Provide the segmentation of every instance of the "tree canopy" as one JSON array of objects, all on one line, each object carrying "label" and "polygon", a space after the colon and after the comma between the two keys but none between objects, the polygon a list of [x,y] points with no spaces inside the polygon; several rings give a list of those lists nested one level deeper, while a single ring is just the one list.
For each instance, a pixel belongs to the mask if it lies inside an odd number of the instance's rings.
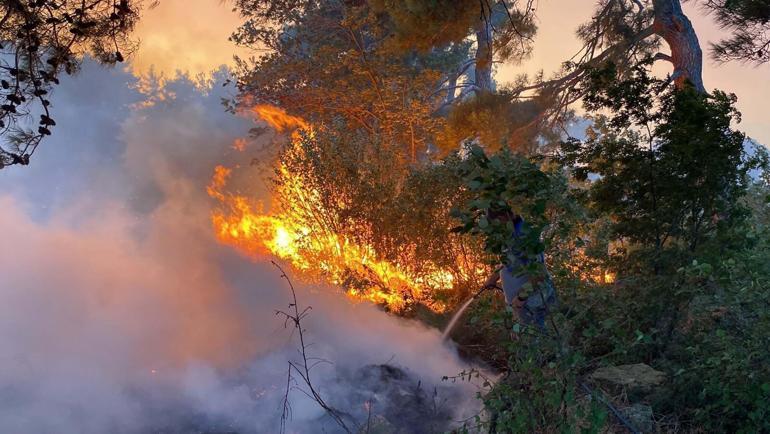
[{"label": "tree canopy", "polygon": [[[525,62],[534,45],[536,11],[533,1],[496,0],[448,2],[421,0],[405,2],[382,0],[338,2],[241,0],[235,3],[247,21],[234,35],[234,41],[265,52],[263,56],[252,62],[241,60],[238,76],[241,101],[276,103],[296,114],[312,120],[338,115],[373,133],[386,132],[416,155],[432,148],[445,149],[456,148],[464,138],[481,137],[491,146],[511,146],[532,151],[534,137],[561,132],[571,117],[571,107],[585,95],[590,71],[611,63],[619,77],[630,73],[637,65],[663,61],[672,64],[670,81],[679,90],[690,84],[697,92],[707,92],[702,75],[703,57],[699,39],[679,0],[601,0],[589,20],[576,30],[583,47],[552,74],[520,78],[514,84],[500,90],[492,78],[493,65],[502,62]],[[736,30],[739,16],[755,24],[763,23],[761,2],[704,3],[728,30]],[[482,131],[478,128],[490,109],[506,118],[505,127]],[[763,32],[761,26],[754,28],[755,35]],[[459,125],[455,120],[461,116],[466,123]],[[713,50],[718,59],[725,51]]]},{"label": "tree canopy", "polygon": [[702,3],[704,8],[712,13],[721,27],[731,34],[711,46],[711,50],[715,60],[726,61],[734,60],[757,63],[770,62],[770,1],[766,0],[707,0]]},{"label": "tree canopy", "polygon": [[[699,93],[707,91],[702,78],[703,57],[697,35],[679,0],[600,0],[590,20],[576,30],[583,47],[552,74],[524,78],[505,89],[498,89],[492,75],[495,63],[525,62],[533,47],[537,16],[534,0],[393,1],[387,0],[361,0],[334,2],[319,0],[235,0],[234,5],[246,20],[232,39],[265,54],[253,62],[241,59],[239,70],[241,98],[283,104],[287,110],[310,118],[337,115],[371,132],[384,133],[403,144],[412,162],[424,151],[457,147],[459,135],[478,133],[478,129],[453,124],[453,109],[482,121],[492,99],[482,94],[492,93],[509,126],[503,133],[484,134],[492,146],[510,145],[561,129],[570,117],[570,107],[584,95],[589,71],[611,61],[621,76],[648,58],[672,63],[671,81],[679,88],[690,82]],[[99,0],[86,3],[66,0],[5,1],[0,16],[3,49],[2,90],[0,165],[28,164],[39,143],[55,126],[49,94],[63,73],[72,74],[85,53],[108,65],[120,62],[135,48],[129,34],[139,16],[140,0]],[[727,35],[711,47],[713,58],[720,61],[738,60],[760,63],[770,59],[768,28],[770,6],[766,0],[703,0],[698,4],[713,15]],[[475,96],[484,103],[470,102]],[[518,148],[533,150],[532,144]]]},{"label": "tree canopy", "polygon": [[138,16],[139,2],[134,0],[93,0],[88,2],[68,0],[5,0],[0,7],[0,90],[0,141],[0,169],[13,164],[27,165],[42,139],[50,134],[55,123],[50,96],[51,89],[57,84],[62,73],[70,74],[75,73],[84,55],[89,55],[106,65],[121,62],[132,52],[134,45],[129,36]]}]

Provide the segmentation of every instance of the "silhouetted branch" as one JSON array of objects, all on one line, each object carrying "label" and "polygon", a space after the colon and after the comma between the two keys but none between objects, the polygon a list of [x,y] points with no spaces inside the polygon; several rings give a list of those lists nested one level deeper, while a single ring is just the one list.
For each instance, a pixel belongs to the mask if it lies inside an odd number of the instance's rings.
[{"label": "silhouetted branch", "polygon": [[[353,420],[352,416],[333,407],[327,403],[311,381],[310,370],[320,363],[332,363],[324,359],[308,356],[306,349],[310,346],[306,342],[301,322],[313,308],[309,306],[300,310],[294,286],[285,271],[276,262],[270,261],[281,273],[281,277],[286,280],[289,285],[292,296],[292,303],[288,305],[290,311],[277,310],[276,315],[285,317],[285,327],[292,323],[293,329],[297,331],[300,343],[299,352],[302,359],[297,363],[289,360],[288,365],[286,388],[283,401],[281,421],[281,433],[285,432],[286,422],[291,416],[291,408],[289,402],[289,396],[291,385],[296,379],[292,372],[301,379],[307,390],[297,387],[300,391],[313,400],[331,416],[338,425],[348,433],[361,432],[361,427]],[[347,417],[354,426],[352,427],[345,421]],[[368,423],[364,432],[368,432]]]}]

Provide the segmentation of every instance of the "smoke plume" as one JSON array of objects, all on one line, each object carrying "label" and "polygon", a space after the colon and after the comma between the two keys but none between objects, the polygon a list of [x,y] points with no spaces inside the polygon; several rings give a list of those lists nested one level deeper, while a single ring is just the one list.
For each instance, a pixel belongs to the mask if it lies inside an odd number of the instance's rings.
[{"label": "smoke plume", "polygon": [[[10,168],[0,172],[0,227],[4,228],[0,249],[0,427],[13,433],[277,432],[289,360],[297,360],[296,336],[274,312],[287,307],[291,295],[276,269],[267,263],[255,263],[216,243],[211,231],[210,200],[204,191],[215,165],[247,165],[253,156],[232,146],[247,135],[253,121],[226,114],[220,104],[221,86],[203,90],[184,76],[166,84],[163,98],[153,98],[150,105],[132,75],[86,63],[81,74],[56,90],[57,133],[41,146],[30,168]],[[310,342],[309,353],[325,361],[312,370],[314,383],[329,402],[358,418],[372,414],[392,425],[393,413],[423,421],[469,417],[477,410],[474,385],[440,381],[468,368],[440,338],[440,332],[387,315],[371,305],[350,303],[337,289],[300,284],[297,295],[302,305],[314,307],[304,323]],[[288,432],[335,432],[336,427],[323,411],[295,387],[290,395],[292,414]],[[255,170],[249,179],[239,180],[255,194],[264,194],[262,175]],[[413,415],[418,407],[434,413]],[[214,76],[220,84],[225,77],[222,71]]]}]

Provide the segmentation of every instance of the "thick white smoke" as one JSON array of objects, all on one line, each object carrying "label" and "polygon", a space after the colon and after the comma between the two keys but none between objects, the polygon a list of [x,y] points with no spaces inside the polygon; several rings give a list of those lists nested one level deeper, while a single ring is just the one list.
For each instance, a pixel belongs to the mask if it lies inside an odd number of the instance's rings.
[{"label": "thick white smoke", "polygon": [[[62,85],[56,94],[57,132],[41,146],[30,167],[0,170],[0,419],[3,433],[273,432],[278,429],[288,360],[297,360],[296,339],[274,312],[287,307],[291,294],[272,265],[251,263],[213,240],[209,219],[210,203],[204,191],[215,164],[248,164],[252,156],[230,148],[233,141],[250,129],[249,121],[222,112],[219,85],[204,93],[183,77],[167,85],[174,97],[141,109],[131,75],[86,64],[80,76]],[[329,360],[312,371],[318,388],[331,403],[358,416],[366,414],[365,401],[374,402],[372,413],[391,411],[399,405],[432,407],[451,418],[467,417],[477,408],[472,385],[442,382],[440,378],[468,369],[440,339],[439,332],[386,315],[371,305],[352,303],[331,288],[299,286],[300,303],[314,307],[306,322],[313,356]],[[293,390],[291,432],[334,432],[334,423],[299,390]],[[368,366],[386,364],[404,369],[404,373]],[[255,172],[251,184],[260,191],[260,175]]]}]

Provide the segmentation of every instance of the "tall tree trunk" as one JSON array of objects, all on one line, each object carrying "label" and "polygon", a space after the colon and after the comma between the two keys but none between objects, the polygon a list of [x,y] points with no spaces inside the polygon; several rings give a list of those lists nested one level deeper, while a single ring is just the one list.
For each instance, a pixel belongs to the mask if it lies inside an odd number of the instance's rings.
[{"label": "tall tree trunk", "polygon": [[699,92],[706,93],[703,82],[702,75],[703,54],[697,36],[691,22],[684,13],[679,0],[653,0],[655,18],[653,24],[653,31],[665,40],[671,50],[671,56],[669,60],[673,63],[674,69],[673,78],[677,88],[681,88],[689,81]]},{"label": "tall tree trunk", "polygon": [[480,21],[476,32],[477,46],[475,61],[475,85],[482,91],[493,91],[494,84],[492,78],[493,51],[492,42],[492,35],[491,12],[489,16],[483,17]]}]

